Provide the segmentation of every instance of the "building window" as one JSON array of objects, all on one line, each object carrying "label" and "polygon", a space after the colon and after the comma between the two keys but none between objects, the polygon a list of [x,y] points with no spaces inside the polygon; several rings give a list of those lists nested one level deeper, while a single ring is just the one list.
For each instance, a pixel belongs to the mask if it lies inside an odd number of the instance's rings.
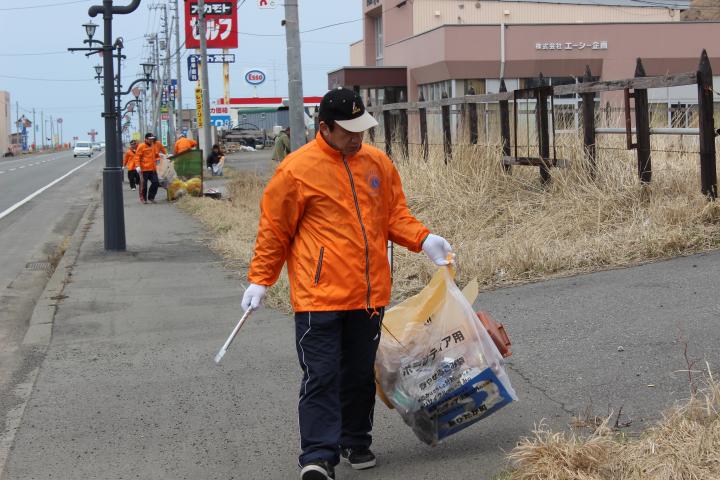
[{"label": "building window", "polygon": [[440,100],[444,92],[450,98],[452,90],[451,80],[444,81],[421,85],[418,88],[418,99],[421,93],[425,101]]},{"label": "building window", "polygon": [[485,79],[467,79],[465,80],[459,80],[458,82],[464,82],[464,88],[461,87],[461,85],[458,85],[458,91],[462,91],[466,95],[470,94],[470,90],[472,89],[475,95],[478,95],[486,93],[485,86]]},{"label": "building window", "polygon": [[376,56],[376,66],[383,66],[383,28],[382,15],[375,18],[375,34]]}]

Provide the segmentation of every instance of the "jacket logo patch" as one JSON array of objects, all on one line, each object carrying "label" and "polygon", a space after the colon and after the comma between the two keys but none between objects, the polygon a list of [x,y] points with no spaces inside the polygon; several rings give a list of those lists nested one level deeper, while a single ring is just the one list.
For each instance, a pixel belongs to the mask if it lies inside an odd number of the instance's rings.
[{"label": "jacket logo patch", "polygon": [[367,178],[368,184],[370,187],[370,194],[375,195],[379,194],[381,185],[381,180],[379,176],[375,172],[371,172]]},{"label": "jacket logo patch", "polygon": [[354,102],[353,101],[352,109],[352,113],[353,115],[357,114],[361,112],[361,108],[357,106],[358,105]]}]

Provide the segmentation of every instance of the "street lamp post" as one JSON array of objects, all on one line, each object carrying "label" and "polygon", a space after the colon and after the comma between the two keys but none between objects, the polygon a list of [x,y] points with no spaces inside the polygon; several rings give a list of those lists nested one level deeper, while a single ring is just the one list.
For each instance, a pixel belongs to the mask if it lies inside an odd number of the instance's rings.
[{"label": "street lamp post", "polygon": [[[113,6],[113,0],[103,0],[101,6],[96,5],[89,8],[88,15],[93,18],[102,14],[104,31],[102,43],[93,39],[97,25],[90,23],[84,25],[88,39],[83,42],[89,44],[89,48],[71,48],[70,51],[82,50],[91,52],[90,54],[102,52],[104,76],[103,81],[104,111],[102,115],[105,125],[106,153],[106,164],[103,170],[104,245],[105,250],[118,251],[126,251],[126,245],[123,198],[122,191],[122,175],[121,158],[118,154],[118,143],[116,119],[119,113],[115,108],[114,99],[114,94],[113,50],[115,46],[112,40],[112,23],[113,15],[122,15],[131,13],[139,7],[141,0],[132,0],[128,6]],[[101,48],[92,46],[100,43]]]},{"label": "street lamp post", "polygon": [[121,101],[121,72],[122,60],[126,57],[122,55],[123,44],[123,40],[120,36],[114,42],[113,46],[117,53],[113,58],[117,58],[117,66],[115,78],[115,87],[113,91],[115,92],[116,108],[117,115],[116,120],[117,146],[117,158],[121,159],[123,155],[122,128]]}]

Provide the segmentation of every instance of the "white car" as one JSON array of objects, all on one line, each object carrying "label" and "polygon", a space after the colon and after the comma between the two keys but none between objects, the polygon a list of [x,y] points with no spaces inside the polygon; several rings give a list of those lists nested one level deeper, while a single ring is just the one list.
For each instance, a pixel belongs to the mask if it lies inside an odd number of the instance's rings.
[{"label": "white car", "polygon": [[87,141],[78,141],[75,145],[73,152],[73,157],[83,156],[92,157],[93,151],[93,146],[91,142]]}]

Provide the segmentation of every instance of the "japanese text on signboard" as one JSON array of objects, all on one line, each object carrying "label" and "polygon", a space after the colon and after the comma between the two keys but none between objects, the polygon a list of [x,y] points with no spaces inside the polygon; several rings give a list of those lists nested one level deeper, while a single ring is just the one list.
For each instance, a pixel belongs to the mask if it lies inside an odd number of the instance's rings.
[{"label": "japanese text on signboard", "polygon": [[[225,1],[214,1],[210,0],[205,2],[206,36],[208,48],[230,49],[238,47],[238,34],[237,0]],[[200,48],[198,15],[199,11],[197,0],[185,0],[185,23],[186,47],[190,49]]]},{"label": "japanese text on signboard", "polygon": [[608,41],[589,41],[587,42],[541,42],[535,43],[535,49],[538,50],[582,50],[586,49],[593,50],[608,50]]}]

